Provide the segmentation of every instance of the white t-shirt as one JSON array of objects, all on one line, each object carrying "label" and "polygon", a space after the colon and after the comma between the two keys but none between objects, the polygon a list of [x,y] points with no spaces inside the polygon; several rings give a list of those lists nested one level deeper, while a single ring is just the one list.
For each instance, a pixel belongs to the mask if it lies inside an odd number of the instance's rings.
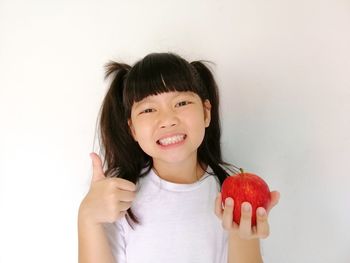
[{"label": "white t-shirt", "polygon": [[[166,181],[157,176],[152,169],[145,177],[140,178],[138,185],[138,191],[132,205],[132,210],[141,222],[141,225],[134,224],[134,231],[124,217],[111,224],[105,224],[106,233],[114,256],[117,263],[193,263],[227,263],[227,254],[228,236],[227,231],[223,229],[221,221],[214,213],[215,201],[220,186],[218,178],[206,172],[199,181],[192,184],[178,184]],[[208,166],[208,172],[213,170]]]}]

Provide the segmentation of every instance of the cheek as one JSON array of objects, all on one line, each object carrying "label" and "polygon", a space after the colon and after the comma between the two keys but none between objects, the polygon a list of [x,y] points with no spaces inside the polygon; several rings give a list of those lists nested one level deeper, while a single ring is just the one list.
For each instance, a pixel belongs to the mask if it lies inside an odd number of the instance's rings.
[{"label": "cheek", "polygon": [[196,125],[196,128],[201,129],[204,127],[205,129],[205,118],[204,113],[203,111],[198,109],[197,111],[192,112],[192,113],[187,115],[190,123],[191,121],[195,127]]},{"label": "cheek", "polygon": [[150,130],[148,126],[141,124],[143,123],[137,123],[139,124],[135,125],[135,133],[138,139],[140,140],[146,138],[147,138],[148,134],[149,134],[149,130]]},{"label": "cheek", "polygon": [[141,122],[137,122],[134,127],[135,127],[135,134],[138,142],[141,148],[145,147],[146,146],[151,142],[152,142],[152,128],[148,123],[148,126],[146,122],[139,121]]},{"label": "cheek", "polygon": [[152,141],[152,137],[151,139],[150,134],[148,131],[144,126],[142,129],[138,129],[134,130],[136,131],[137,142],[140,147],[146,154],[151,155],[151,151],[152,147],[151,148]]},{"label": "cheek", "polygon": [[204,137],[205,133],[205,126],[204,115],[202,114],[198,114],[199,113],[192,115],[193,116],[188,115],[189,118],[188,119],[187,124],[191,132],[195,137],[197,139],[196,141],[197,143],[195,144],[201,143]]}]

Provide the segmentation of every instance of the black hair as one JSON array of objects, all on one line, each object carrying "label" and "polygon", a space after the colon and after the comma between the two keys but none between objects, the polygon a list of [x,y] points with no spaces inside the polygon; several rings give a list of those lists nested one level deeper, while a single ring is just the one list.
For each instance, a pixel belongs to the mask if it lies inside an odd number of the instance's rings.
[{"label": "black hair", "polygon": [[[110,61],[105,65],[105,79],[114,74],[112,81],[102,103],[99,126],[101,134],[102,146],[105,157],[103,165],[108,164],[104,176],[111,177],[117,177],[126,179],[136,184],[139,178],[146,175],[152,168],[153,164],[152,158],[144,152],[133,138],[128,123],[133,103],[140,101],[145,97],[171,91],[190,91],[198,94],[203,102],[207,99],[211,102],[211,121],[205,132],[204,138],[197,151],[198,161],[201,166],[209,165],[221,184],[229,174],[222,166],[225,165],[238,168],[223,161],[220,142],[221,132],[219,108],[219,91],[213,75],[203,61],[188,62],[175,53],[150,53],[130,67],[128,64]],[[126,216],[127,221],[131,225],[130,219],[135,223],[140,223],[129,207]],[[231,168],[225,167],[231,172]]]}]

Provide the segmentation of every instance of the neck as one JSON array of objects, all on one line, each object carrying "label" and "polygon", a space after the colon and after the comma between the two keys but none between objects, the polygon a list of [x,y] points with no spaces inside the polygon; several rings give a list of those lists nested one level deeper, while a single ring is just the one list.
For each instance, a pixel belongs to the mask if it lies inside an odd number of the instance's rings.
[{"label": "neck", "polygon": [[184,184],[191,184],[196,182],[204,175],[204,171],[199,164],[195,155],[195,158],[184,161],[180,163],[167,163],[155,160],[153,162],[153,167],[157,175],[161,178],[165,180],[173,183]]}]

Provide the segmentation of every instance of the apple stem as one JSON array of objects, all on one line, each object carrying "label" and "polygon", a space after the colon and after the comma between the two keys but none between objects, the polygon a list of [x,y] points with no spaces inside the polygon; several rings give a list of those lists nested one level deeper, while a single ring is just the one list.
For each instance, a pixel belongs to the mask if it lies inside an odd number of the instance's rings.
[{"label": "apple stem", "polygon": [[239,168],[239,171],[240,169],[242,176],[244,173],[244,172],[243,168]]}]

